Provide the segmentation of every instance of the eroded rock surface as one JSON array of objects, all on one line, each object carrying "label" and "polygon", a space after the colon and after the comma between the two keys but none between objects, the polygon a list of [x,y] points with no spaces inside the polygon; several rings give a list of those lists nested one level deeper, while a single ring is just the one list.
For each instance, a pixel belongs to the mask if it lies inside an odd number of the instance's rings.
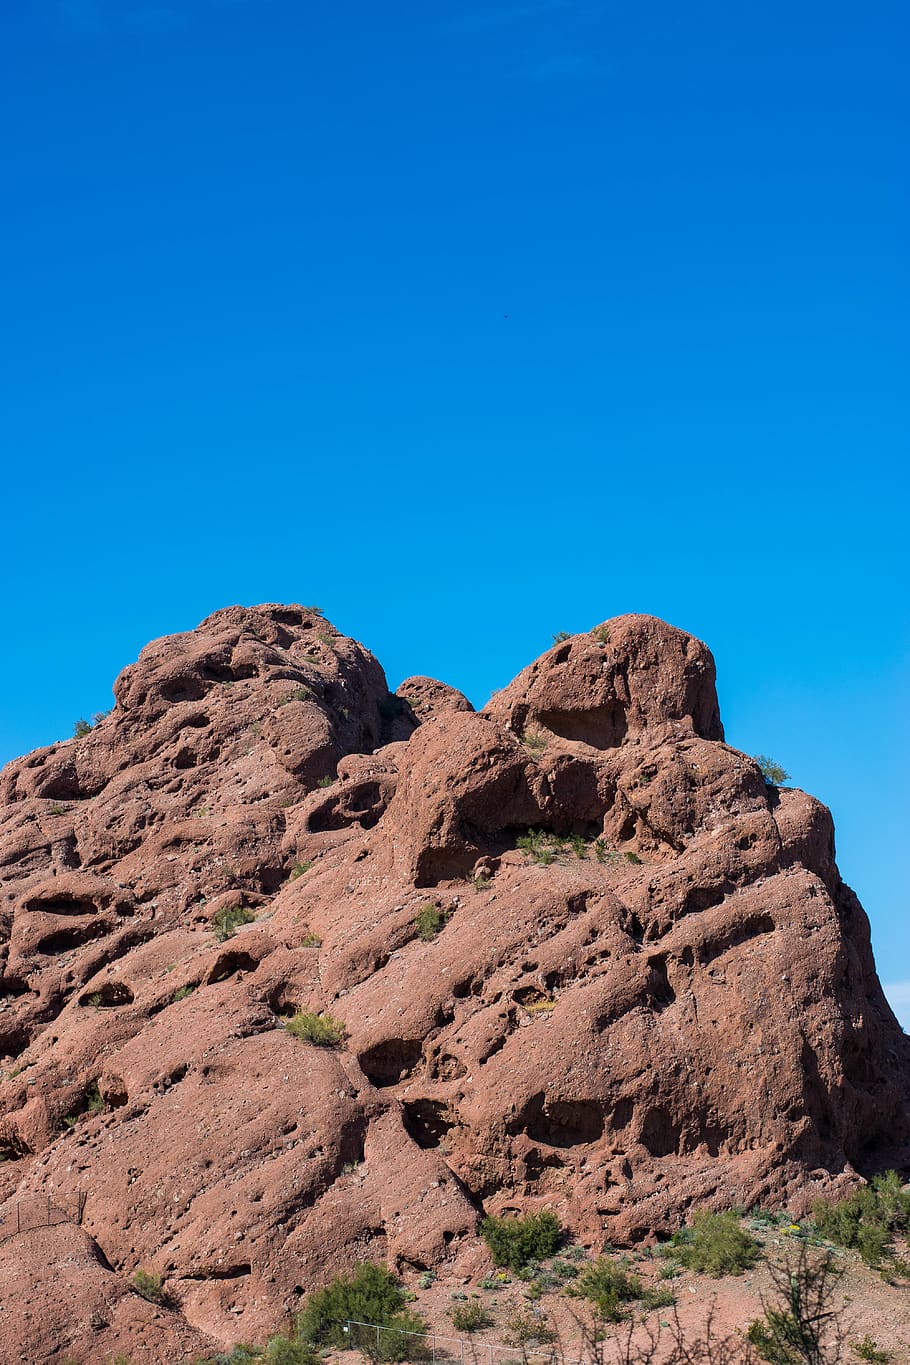
[{"label": "eroded rock surface", "polygon": [[[216,612],[195,631],[152,643],[116,682],[116,709],[86,736],[27,755],[0,774],[0,1065],[0,1278],[27,1262],[30,1306],[56,1291],[61,1256],[83,1288],[81,1310],[44,1317],[41,1360],[61,1360],[85,1347],[169,1350],[172,1357],[274,1331],[313,1286],[365,1256],[419,1268],[470,1255],[481,1214],[548,1204],[590,1246],[673,1229],[692,1203],[803,1202],[875,1165],[907,1162],[910,1049],[877,984],[864,911],[837,873],[829,812],[801,790],[768,788],[753,760],[724,744],[709,650],[653,617],[625,616],[554,646],[477,714],[460,692],[427,678],[411,678],[391,695],[377,660],[306,607],[269,605]],[[340,1048],[317,1048],[290,1035],[284,1024],[299,1009],[332,1014],[347,1030]],[[12,1234],[17,1207],[71,1207],[84,1191],[83,1224]],[[137,1267],[164,1275],[170,1306],[151,1308],[128,1290]],[[240,906],[252,919],[220,942],[212,920]],[[428,904],[438,911],[439,931],[425,940],[414,921]],[[28,1339],[31,1306],[4,1349]]]}]

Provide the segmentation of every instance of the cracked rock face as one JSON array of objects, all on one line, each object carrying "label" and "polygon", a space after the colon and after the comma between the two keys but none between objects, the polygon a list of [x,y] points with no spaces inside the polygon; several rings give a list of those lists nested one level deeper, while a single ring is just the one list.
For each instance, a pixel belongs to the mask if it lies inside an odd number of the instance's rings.
[{"label": "cracked rock face", "polygon": [[[0,1239],[28,1209],[71,1208],[84,1191],[84,1219],[0,1240],[0,1289],[15,1296],[27,1280],[33,1305],[56,1292],[60,1263],[80,1289],[67,1313],[20,1312],[0,1320],[0,1358],[50,1361],[83,1351],[166,1347],[178,1356],[274,1331],[312,1287],[367,1256],[418,1269],[473,1256],[481,1213],[549,1206],[590,1246],[673,1229],[691,1205],[808,1200],[877,1165],[907,1162],[910,1049],[878,987],[863,909],[837,873],[829,812],[803,791],[767,787],[753,760],[724,744],[710,652],[699,641],[651,617],[625,616],[554,646],[477,714],[459,692],[429,678],[410,678],[392,695],[377,660],[306,607],[269,605],[218,611],[194,631],[152,643],[116,682],[116,709],[86,736],[27,755],[0,774],[0,1200]],[[297,1011],[329,1014],[345,1028],[339,1047],[316,1047],[284,1027]],[[149,1306],[127,1291],[137,1267],[164,1275],[171,1307]]]}]

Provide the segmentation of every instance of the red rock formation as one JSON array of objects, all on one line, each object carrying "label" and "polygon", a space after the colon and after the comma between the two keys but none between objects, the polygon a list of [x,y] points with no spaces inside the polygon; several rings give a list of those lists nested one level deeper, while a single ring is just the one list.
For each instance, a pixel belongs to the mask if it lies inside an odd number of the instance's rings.
[{"label": "red rock formation", "polygon": [[[173,1354],[267,1334],[328,1274],[368,1255],[420,1267],[470,1253],[480,1212],[548,1204],[589,1244],[673,1228],[692,1203],[800,1202],[868,1167],[907,1160],[910,1047],[880,993],[863,911],[836,871],[830,814],[804,792],[767,787],[753,760],[724,744],[708,649],[653,617],[627,616],[554,646],[477,714],[461,694],[427,678],[410,679],[391,696],[378,661],[307,608],[266,606],[217,612],[193,632],[152,643],[116,682],[116,710],[86,736],[26,756],[0,774],[0,1051],[6,1056],[0,1094],[0,1238],[19,1204],[87,1196],[83,1223],[27,1232],[0,1244],[0,1286],[40,1303],[66,1262],[79,1284],[80,1312],[8,1316],[4,1341],[11,1358],[52,1360],[80,1349],[140,1348],[150,1330]],[[347,1030],[341,1048],[314,1048],[283,1027],[297,1009],[330,1012]],[[129,1293],[128,1278],[139,1266],[164,1274],[172,1307],[155,1309]],[[240,906],[253,918],[223,942],[212,930],[213,917]],[[439,932],[424,940],[414,919],[429,902],[440,914]],[[538,832],[536,850],[517,847],[530,828]]]}]

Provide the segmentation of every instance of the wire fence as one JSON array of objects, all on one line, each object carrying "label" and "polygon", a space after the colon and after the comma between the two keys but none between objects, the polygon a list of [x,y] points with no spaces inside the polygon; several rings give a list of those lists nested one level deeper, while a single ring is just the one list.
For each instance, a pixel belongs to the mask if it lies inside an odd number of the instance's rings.
[{"label": "wire fence", "polygon": [[42,1196],[24,1197],[0,1211],[0,1241],[4,1241],[21,1233],[38,1228],[53,1226],[66,1222],[81,1223],[86,1201],[86,1193],[78,1189],[73,1196]]},{"label": "wire fence", "polygon": [[536,1345],[530,1341],[519,1346],[481,1341],[475,1338],[451,1338],[432,1332],[416,1332],[354,1320],[347,1320],[342,1327],[352,1349],[358,1350],[374,1362],[426,1362],[430,1365],[503,1365],[553,1365],[558,1358],[560,1365],[581,1365],[581,1362],[566,1361],[549,1345]]}]

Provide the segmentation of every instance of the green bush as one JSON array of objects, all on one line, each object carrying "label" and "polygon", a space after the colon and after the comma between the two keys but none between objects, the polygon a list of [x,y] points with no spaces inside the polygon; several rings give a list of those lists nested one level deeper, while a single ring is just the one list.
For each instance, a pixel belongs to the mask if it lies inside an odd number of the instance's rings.
[{"label": "green bush", "polygon": [[475,1300],[462,1305],[458,1305],[450,1310],[450,1315],[454,1329],[459,1333],[471,1334],[492,1325],[493,1320],[487,1310],[483,1302]]},{"label": "green bush", "polygon": [[240,905],[221,908],[210,920],[210,926],[218,942],[223,942],[232,937],[237,927],[255,921],[255,916],[248,909]]},{"label": "green bush", "polygon": [[290,880],[294,880],[305,874],[312,867],[312,860],[302,862],[296,862],[293,867],[290,874]]},{"label": "green bush", "polygon": [[758,766],[766,784],[770,786],[778,786],[787,781],[790,776],[781,765],[766,755],[757,755],[754,760]]},{"label": "green bush", "polygon": [[431,941],[440,930],[444,922],[444,914],[431,902],[426,902],[416,916],[414,921],[421,939],[425,941]]},{"label": "green bush", "polygon": [[701,1210],[694,1214],[691,1225],[672,1237],[669,1253],[690,1269],[719,1278],[725,1275],[738,1275],[753,1266],[760,1254],[760,1244],[741,1228],[738,1216],[732,1211],[717,1213]]},{"label": "green bush", "polygon": [[844,1200],[829,1203],[818,1199],[813,1205],[813,1219],[818,1234],[824,1239],[844,1247],[857,1250],[865,1263],[876,1267],[889,1258],[893,1236],[910,1230],[910,1190],[905,1190],[899,1175],[893,1170],[873,1178],[871,1183],[856,1190]]},{"label": "green bush", "polygon": [[[398,1328],[402,1332],[426,1330],[418,1315],[405,1311],[404,1294],[396,1278],[383,1266],[368,1262],[359,1265],[352,1276],[339,1275],[326,1287],[309,1295],[297,1322],[297,1335],[302,1342],[341,1349],[353,1344],[342,1328],[348,1320]],[[388,1334],[380,1333],[380,1341]]]},{"label": "green bush", "polygon": [[577,1280],[567,1291],[572,1296],[584,1298],[591,1302],[602,1321],[617,1322],[628,1314],[623,1305],[641,1298],[644,1291],[641,1280],[621,1264],[602,1256],[583,1270]]},{"label": "green bush", "polygon": [[488,1217],[483,1220],[480,1229],[481,1235],[489,1247],[496,1265],[506,1266],[517,1271],[528,1265],[529,1261],[545,1259],[557,1251],[563,1237],[563,1231],[556,1215],[547,1209],[521,1217]]},{"label": "green bush", "polygon": [[791,1255],[782,1265],[768,1264],[768,1272],[773,1292],[770,1297],[762,1296],[763,1317],[751,1322],[745,1337],[760,1359],[771,1365],[823,1365],[827,1362],[842,1358],[838,1351],[834,1357],[827,1352],[826,1343],[842,1339],[841,1311],[837,1306],[842,1269],[836,1265],[830,1252],[816,1255],[803,1240],[795,1257]]},{"label": "green bush", "polygon": [[345,1025],[330,1015],[300,1010],[286,1022],[286,1029],[294,1037],[317,1046],[328,1047],[338,1046],[345,1034]]},{"label": "green bush", "polygon": [[86,736],[91,732],[92,726],[90,722],[81,716],[75,723],[73,729],[73,736],[78,739]]},{"label": "green bush", "polygon": [[871,1362],[875,1365],[888,1365],[892,1358],[891,1353],[878,1347],[877,1342],[867,1333],[862,1340],[852,1343],[852,1350],[860,1360]]},{"label": "green bush", "polygon": [[319,1365],[320,1356],[312,1344],[279,1335],[270,1339],[260,1359],[262,1365]]},{"label": "green bush", "polygon": [[164,1300],[164,1294],[162,1278],[159,1274],[146,1271],[140,1268],[136,1270],[132,1278],[131,1283],[135,1292],[144,1299],[152,1303],[161,1304]]}]

